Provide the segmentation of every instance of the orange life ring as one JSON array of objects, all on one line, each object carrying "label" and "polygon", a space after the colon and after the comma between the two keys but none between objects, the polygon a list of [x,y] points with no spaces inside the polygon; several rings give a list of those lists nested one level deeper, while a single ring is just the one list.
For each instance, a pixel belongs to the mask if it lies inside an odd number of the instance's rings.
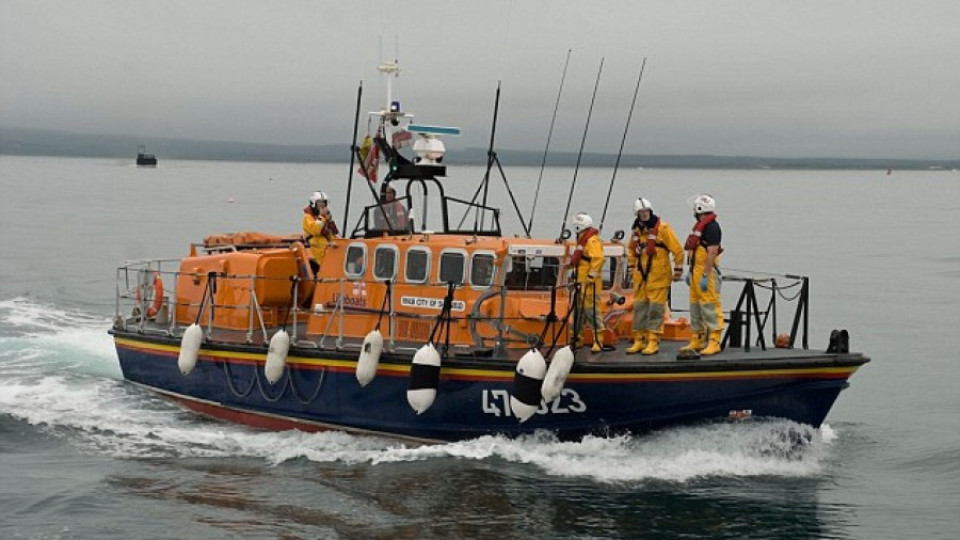
[{"label": "orange life ring", "polygon": [[[146,314],[149,319],[155,318],[162,306],[164,289],[163,288],[163,282],[159,272],[154,270],[153,275],[153,299],[151,304],[147,309]],[[139,306],[142,302],[141,289],[137,286],[136,295],[136,300]]]}]

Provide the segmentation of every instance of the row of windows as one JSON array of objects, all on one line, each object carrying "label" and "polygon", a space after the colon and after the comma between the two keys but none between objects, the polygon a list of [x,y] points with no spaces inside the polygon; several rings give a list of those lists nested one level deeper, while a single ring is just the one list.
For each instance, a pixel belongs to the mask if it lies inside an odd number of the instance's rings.
[{"label": "row of windows", "polygon": [[[444,250],[440,255],[437,282],[461,284],[465,282],[467,266],[467,253],[463,250]],[[406,249],[404,280],[409,283],[425,283],[429,280],[431,265],[431,250],[425,247],[416,246]],[[472,255],[468,282],[474,287],[488,287],[493,285],[496,271],[494,252],[477,252]],[[373,278],[382,281],[396,281],[399,252],[398,247],[391,245],[381,245],[374,250],[373,263]],[[358,279],[363,277],[367,270],[367,245],[356,242],[347,248],[344,271],[349,278]]]},{"label": "row of windows", "polygon": [[[515,256],[510,258],[506,269],[505,286],[512,290],[548,290],[556,284],[561,267],[559,257],[533,257]],[[464,250],[450,249],[441,252],[436,282],[464,284],[467,272],[467,254]],[[429,282],[432,258],[430,248],[419,246],[407,248],[404,271],[404,280],[408,283],[424,283]],[[374,279],[382,281],[397,281],[399,250],[395,245],[380,245],[374,250],[372,275]],[[472,255],[469,271],[469,284],[475,287],[488,287],[494,284],[496,269],[494,252],[479,251]],[[348,247],[344,271],[349,278],[361,279],[367,271],[367,245],[356,242]],[[611,289],[619,262],[616,257],[606,257],[602,275],[604,289]],[[621,286],[632,289],[632,272],[626,270],[623,274]]]}]

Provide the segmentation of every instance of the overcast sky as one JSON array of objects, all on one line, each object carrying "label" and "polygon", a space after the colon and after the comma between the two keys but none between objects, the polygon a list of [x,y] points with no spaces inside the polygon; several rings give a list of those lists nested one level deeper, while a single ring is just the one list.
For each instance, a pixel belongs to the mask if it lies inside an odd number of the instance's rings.
[{"label": "overcast sky", "polygon": [[329,144],[350,140],[357,84],[364,80],[364,111],[379,107],[384,91],[375,69],[381,54],[393,58],[399,41],[399,60],[404,70],[398,83],[404,109],[417,114],[417,122],[463,127],[464,135],[449,146],[486,146],[497,81],[503,81],[498,148],[543,149],[567,51],[572,51],[552,149],[577,151],[600,59],[605,60],[586,151],[617,151],[642,59],[648,58],[626,153],[957,159],[960,155],[960,0],[758,1],[530,1],[512,0],[403,1],[87,0],[0,0],[0,125],[141,136],[163,136],[287,144]]}]

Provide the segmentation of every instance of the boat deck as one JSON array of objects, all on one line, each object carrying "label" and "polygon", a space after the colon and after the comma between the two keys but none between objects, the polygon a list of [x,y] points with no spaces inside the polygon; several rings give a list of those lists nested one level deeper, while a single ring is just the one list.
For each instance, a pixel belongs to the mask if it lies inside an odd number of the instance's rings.
[{"label": "boat deck", "polygon": [[[588,345],[576,350],[575,364],[597,371],[620,371],[626,369],[633,371],[678,371],[701,370],[708,367],[720,369],[752,369],[774,366],[779,368],[821,366],[842,366],[863,364],[869,360],[859,353],[834,353],[823,350],[753,346],[749,349],[730,347],[715,355],[689,359],[678,359],[678,350],[685,345],[685,341],[661,341],[659,353],[652,355],[626,354],[625,350],[632,344],[627,340],[621,340],[612,351],[593,353]],[[290,355],[310,358],[318,357],[356,360],[363,342],[355,338],[339,340],[336,336],[306,336],[304,325],[298,325],[297,338],[291,344]],[[529,349],[523,348],[510,348],[505,356],[494,357],[492,349],[450,345],[446,358],[458,364],[473,367],[513,365]],[[262,334],[216,329],[206,338],[204,346],[240,352],[265,353],[269,340]],[[141,329],[129,324],[126,329],[114,328],[113,333],[118,336],[179,346],[181,328],[172,330],[150,322]],[[424,343],[396,341],[389,347],[389,337],[384,337],[384,361],[403,363],[409,360]],[[548,359],[556,348],[547,345],[540,350]],[[442,349],[442,342],[437,344],[437,349]]]}]

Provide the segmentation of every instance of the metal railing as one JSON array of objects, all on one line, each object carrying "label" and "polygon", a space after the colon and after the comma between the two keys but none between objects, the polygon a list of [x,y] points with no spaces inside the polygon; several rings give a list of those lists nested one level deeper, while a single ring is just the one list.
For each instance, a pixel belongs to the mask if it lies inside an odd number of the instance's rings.
[{"label": "metal railing", "polygon": [[[796,302],[790,327],[788,348],[793,348],[799,337],[803,349],[808,349],[809,311],[809,277],[787,274],[767,274],[745,271],[735,271],[743,275],[732,275],[728,274],[723,276],[723,282],[742,282],[743,286],[735,307],[729,311],[727,330],[723,338],[722,347],[741,347],[748,352],[755,345],[766,351],[767,345],[765,332],[769,331],[770,341],[775,343],[778,337],[778,298],[784,302]],[[767,291],[766,303],[762,308],[758,300],[758,290]]]}]

